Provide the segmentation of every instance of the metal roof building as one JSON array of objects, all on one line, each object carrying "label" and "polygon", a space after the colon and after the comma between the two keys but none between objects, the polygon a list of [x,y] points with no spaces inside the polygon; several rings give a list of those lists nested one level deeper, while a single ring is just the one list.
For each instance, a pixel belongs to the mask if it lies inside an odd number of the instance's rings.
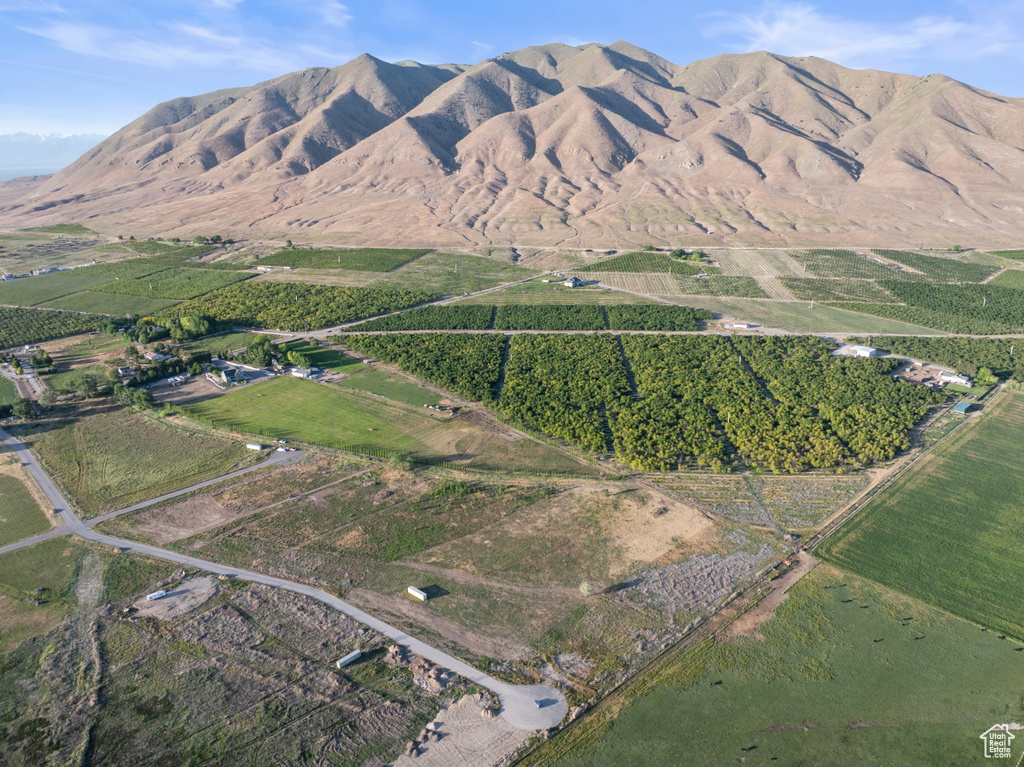
[{"label": "metal roof building", "polygon": [[953,407],[953,413],[964,415],[962,414],[967,414],[974,405],[971,403],[966,401],[962,401]]}]

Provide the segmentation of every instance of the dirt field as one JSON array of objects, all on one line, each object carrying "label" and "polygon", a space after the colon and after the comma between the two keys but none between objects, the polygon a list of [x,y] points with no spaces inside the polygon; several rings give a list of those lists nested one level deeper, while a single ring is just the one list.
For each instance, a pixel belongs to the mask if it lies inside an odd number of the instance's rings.
[{"label": "dirt field", "polygon": [[714,527],[713,522],[695,509],[668,497],[644,490],[636,490],[629,492],[620,491],[615,497],[620,500],[604,525],[615,545],[620,551],[624,563],[638,561],[652,563],[660,560],[686,543],[712,531]]},{"label": "dirt field", "polygon": [[217,593],[217,582],[213,575],[191,578],[170,589],[165,597],[148,602],[144,596],[133,605],[137,609],[136,617],[151,617],[163,620],[169,620],[177,618],[188,613],[209,601]]},{"label": "dirt field", "polygon": [[500,717],[486,718],[482,715],[486,707],[480,694],[465,696],[447,708],[442,710],[425,729],[436,734],[426,741],[418,739],[418,757],[404,755],[394,762],[394,767],[477,767],[501,764],[528,739],[529,733],[512,727]]},{"label": "dirt field", "polygon": [[160,387],[152,390],[154,397],[160,404],[184,405],[207,399],[224,393],[204,376],[197,376],[190,379],[184,384],[175,387],[169,386]]}]

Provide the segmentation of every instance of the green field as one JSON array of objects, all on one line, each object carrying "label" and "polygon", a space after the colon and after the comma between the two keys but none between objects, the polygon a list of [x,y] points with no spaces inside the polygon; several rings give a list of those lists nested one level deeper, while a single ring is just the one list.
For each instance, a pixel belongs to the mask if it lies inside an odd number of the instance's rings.
[{"label": "green field", "polygon": [[[614,721],[601,709],[544,745],[522,764],[567,767],[714,765],[734,764],[857,767],[872,765],[947,767],[984,763],[980,735],[996,722],[1019,721],[1024,712],[1019,692],[1024,682],[1024,667],[1015,646],[958,619],[855,577],[821,566],[791,589],[787,598],[760,631],[765,639],[739,638],[717,644],[706,642],[669,662],[616,699],[627,704]],[[1022,748],[1015,744],[1014,759]]]},{"label": "green field", "polygon": [[75,392],[83,390],[82,382],[91,377],[95,385],[102,385],[108,383],[107,373],[110,368],[101,364],[97,364],[49,374],[44,377],[47,387],[58,393]]},{"label": "green field", "polygon": [[94,292],[138,296],[149,298],[183,300],[191,299],[249,278],[254,275],[235,271],[200,269],[172,268],[146,277],[116,280],[94,288]]},{"label": "green field", "polygon": [[427,249],[402,249],[368,248],[345,249],[339,248],[311,248],[307,249],[284,249],[259,259],[259,265],[289,266],[294,268],[337,269],[360,271],[387,272],[405,264],[427,253]]},{"label": "green field", "polygon": [[23,231],[57,234],[71,234],[75,235],[84,234],[94,234],[94,231],[78,223],[64,223],[30,228]]},{"label": "green field", "polygon": [[1016,589],[1024,580],[1024,562],[1019,554],[1024,546],[1024,530],[1019,523],[1024,512],[1024,477],[1020,470],[1020,446],[1024,436],[1024,393],[1005,391],[994,398],[981,413],[951,435],[818,548],[819,555],[845,568],[988,627],[1024,638],[1024,609]]},{"label": "green field", "polygon": [[282,346],[283,350],[300,352],[309,357],[312,366],[332,372],[352,373],[362,369],[363,364],[342,352],[331,349],[327,343],[317,346],[307,341],[289,343]]},{"label": "green field", "polygon": [[1012,288],[1024,290],[1024,270],[1016,269],[1007,270],[998,275],[991,280],[987,284],[995,286]]},{"label": "green field", "polygon": [[1003,258],[1015,260],[1024,260],[1024,250],[1016,249],[1018,250],[1011,250],[989,251],[991,255],[994,255]]},{"label": "green field", "polygon": [[27,277],[0,283],[0,304],[23,306],[35,306],[45,304],[61,297],[87,290],[109,282],[116,278],[127,279],[153,274],[166,268],[160,265],[148,264],[145,259],[131,259],[131,260],[107,264],[101,264],[63,271],[47,275]]},{"label": "green field", "polygon": [[402,412],[390,412],[386,403],[376,404],[337,388],[290,377],[281,377],[258,385],[244,387],[238,391],[193,405],[189,412],[203,420],[212,421],[217,427],[271,437],[335,447],[357,445],[378,450],[422,452],[425,446],[392,424],[402,417]]},{"label": "green field", "polygon": [[436,405],[441,402],[442,397],[432,390],[401,375],[390,373],[375,367],[365,367],[341,381],[338,385],[347,388],[370,392],[394,400],[419,407],[425,404]]},{"label": "green field", "polygon": [[567,305],[600,304],[655,304],[659,302],[629,293],[593,287],[568,288],[557,285],[531,282],[494,292],[468,298],[457,303],[462,304],[505,305],[509,304],[536,305],[544,304]]},{"label": "green field", "polygon": [[0,349],[31,344],[85,332],[92,330],[100,318],[96,317],[42,310],[5,307],[0,307]]},{"label": "green field", "polygon": [[179,489],[257,462],[264,455],[245,449],[241,443],[218,436],[203,434],[155,421],[143,415],[113,411],[57,425],[32,440],[32,444],[56,478],[76,501],[87,518]]},{"label": "green field", "polygon": [[0,546],[26,538],[49,529],[51,525],[46,515],[22,481],[13,476],[0,474]]},{"label": "green field", "polygon": [[430,253],[404,265],[385,275],[377,284],[417,290],[426,290],[449,296],[478,291],[495,286],[528,278],[537,271],[502,263],[494,259],[461,254]]},{"label": "green field", "polygon": [[802,302],[763,301],[721,298],[687,298],[677,300],[682,304],[703,309],[734,318],[800,333],[877,333],[911,335],[942,335],[941,331],[924,327],[817,304],[813,308]]},{"label": "green field", "polygon": [[225,332],[189,341],[182,347],[189,352],[208,352],[216,354],[226,350],[231,351],[246,348],[256,338],[257,334],[248,332]]},{"label": "green field", "polygon": [[121,316],[132,314],[143,316],[152,316],[175,305],[177,301],[173,300],[131,295],[119,295],[85,291],[48,301],[41,302],[45,307],[70,311]]},{"label": "green field", "polygon": [[6,378],[0,377],[0,405],[10,405],[19,400],[16,388],[13,382]]}]

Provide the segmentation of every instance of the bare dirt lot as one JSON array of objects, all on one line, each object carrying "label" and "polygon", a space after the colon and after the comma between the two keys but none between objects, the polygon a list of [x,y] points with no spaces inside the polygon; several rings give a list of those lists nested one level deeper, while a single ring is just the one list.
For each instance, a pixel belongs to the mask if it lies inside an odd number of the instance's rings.
[{"label": "bare dirt lot", "polygon": [[394,762],[394,767],[473,767],[501,764],[528,739],[530,733],[515,728],[499,717],[485,718],[482,714],[485,709],[484,701],[479,694],[465,696],[439,713],[427,727],[427,731],[437,733],[425,742],[419,740],[418,757],[404,755]]},{"label": "bare dirt lot", "polygon": [[202,576],[189,579],[170,589],[165,597],[149,602],[144,596],[133,605],[137,610],[136,617],[149,617],[165,620],[177,618],[188,613],[210,600],[217,593],[217,583],[214,576]]},{"label": "bare dirt lot", "polygon": [[809,572],[818,564],[818,560],[805,551],[793,557],[798,562],[789,572],[771,583],[771,592],[756,605],[727,627],[726,634],[731,637],[740,636],[753,636],[763,639],[759,633],[760,626],[772,617],[777,607],[785,600],[788,589]]}]

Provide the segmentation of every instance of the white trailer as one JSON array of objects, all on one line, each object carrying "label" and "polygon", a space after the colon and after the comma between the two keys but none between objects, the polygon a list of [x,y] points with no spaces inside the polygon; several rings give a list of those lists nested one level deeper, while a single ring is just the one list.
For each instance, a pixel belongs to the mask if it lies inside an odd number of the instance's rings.
[{"label": "white trailer", "polygon": [[352,663],[361,657],[361,651],[356,650],[336,661],[336,667],[340,669]]},{"label": "white trailer", "polygon": [[427,601],[428,597],[426,593],[422,590],[414,586],[408,586],[407,591],[410,595],[423,602]]},{"label": "white trailer", "polygon": [[263,445],[256,443],[247,443],[246,447],[251,450],[259,451],[263,449]]},{"label": "white trailer", "polygon": [[158,590],[158,591],[151,593],[147,595],[147,601],[152,601],[157,600],[166,596],[167,591],[163,590]]}]

